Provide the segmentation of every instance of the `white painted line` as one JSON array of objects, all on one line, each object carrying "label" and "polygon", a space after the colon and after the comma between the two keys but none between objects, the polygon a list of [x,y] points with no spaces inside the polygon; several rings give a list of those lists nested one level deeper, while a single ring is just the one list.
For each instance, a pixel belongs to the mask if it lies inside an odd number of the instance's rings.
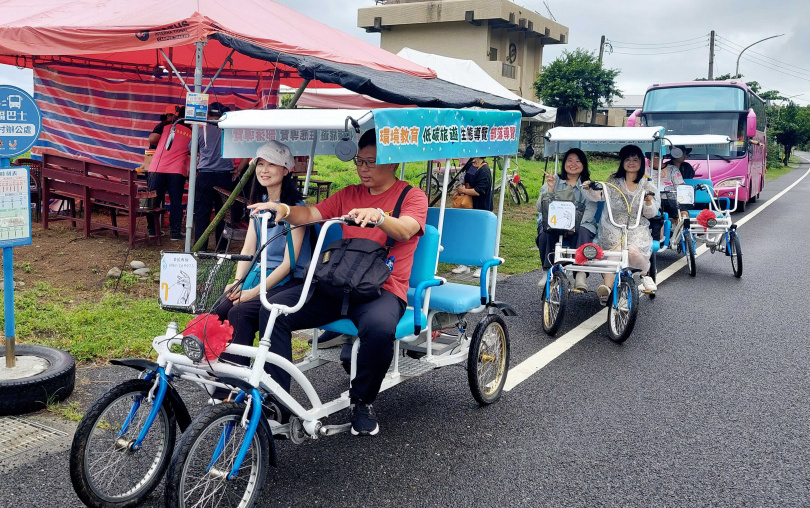
[{"label": "white painted line", "polygon": [[[607,321],[607,309],[603,309],[573,329],[519,364],[509,370],[503,390],[509,391],[539,371],[602,325]],[[797,185],[810,174],[810,168],[804,174],[788,187],[747,215],[735,223],[738,227],[742,225],[765,209]],[[657,274],[657,284],[659,285],[686,265],[686,258],[682,257]],[[696,257],[709,250],[705,245],[701,245],[696,251]]]}]

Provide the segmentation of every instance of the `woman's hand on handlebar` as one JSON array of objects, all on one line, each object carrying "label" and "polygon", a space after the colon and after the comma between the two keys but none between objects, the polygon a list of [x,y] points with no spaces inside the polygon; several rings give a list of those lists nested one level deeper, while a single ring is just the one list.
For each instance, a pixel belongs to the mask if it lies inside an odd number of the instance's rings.
[{"label": "woman's hand on handlebar", "polygon": [[286,204],[269,201],[270,202],[263,202],[251,204],[246,207],[251,210],[251,214],[256,214],[267,211],[274,215],[272,219],[274,222],[276,217],[283,217],[289,208]]},{"label": "woman's hand on handlebar", "polygon": [[345,216],[354,220],[355,224],[362,228],[368,225],[377,226],[382,223],[384,215],[376,208],[357,208],[349,211]]}]

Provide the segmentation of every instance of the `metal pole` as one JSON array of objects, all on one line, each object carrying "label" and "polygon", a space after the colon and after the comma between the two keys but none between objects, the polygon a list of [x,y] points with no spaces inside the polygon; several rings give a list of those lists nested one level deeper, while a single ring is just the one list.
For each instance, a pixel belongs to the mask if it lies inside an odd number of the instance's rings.
[{"label": "metal pole", "polygon": [[5,320],[5,363],[7,368],[12,368],[16,366],[15,349],[14,290],[13,271],[13,247],[5,247],[3,250],[3,262],[4,284],[5,300],[4,304]]},{"label": "metal pole", "polygon": [[754,45],[767,40],[785,35],[786,34],[777,34],[779,35],[770,36],[755,42],[744,48],[739,54],[736,62],[735,77],[739,76],[739,66],[740,58],[745,51]]},{"label": "metal pole", "polygon": [[[186,225],[185,252],[190,252],[192,246],[193,222],[196,179],[199,132],[199,124],[193,123],[192,128],[188,196],[186,215]],[[205,42],[198,42],[196,45],[196,61],[194,81],[194,92],[200,94],[202,81],[203,49]]]},{"label": "metal pole", "polygon": [[[600,41],[599,54],[598,60],[600,67],[602,66],[604,50],[606,38],[603,34]],[[598,103],[598,97],[594,98],[594,102],[592,106],[592,110],[591,123],[594,124],[596,123],[596,119]]]},{"label": "metal pole", "polygon": [[713,80],[713,67],[714,63],[715,43],[715,32],[713,29],[710,33],[710,46],[709,61],[708,76],[708,80]]}]

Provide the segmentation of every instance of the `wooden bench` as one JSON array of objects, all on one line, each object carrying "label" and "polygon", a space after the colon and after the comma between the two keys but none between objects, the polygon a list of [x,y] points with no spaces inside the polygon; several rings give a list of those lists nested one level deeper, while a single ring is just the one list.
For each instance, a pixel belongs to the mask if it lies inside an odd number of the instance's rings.
[{"label": "wooden bench", "polygon": [[[66,199],[70,204],[70,215],[49,217],[49,213],[43,213],[43,228],[48,229],[49,220],[69,220],[75,228],[78,223],[82,223],[86,238],[91,233],[104,230],[112,230],[117,237],[119,231],[127,233],[131,248],[138,241],[146,241],[148,237],[147,233],[137,231],[137,218],[143,216],[153,221],[160,246],[162,218],[165,208],[140,208],[140,202],[142,198],[154,197],[154,191],[148,191],[137,182],[137,174],[135,170],[112,167],[47,151],[43,154],[41,175],[42,199],[46,206],[52,198]],[[111,219],[110,224],[92,221],[92,211],[97,208],[109,210]],[[84,205],[84,218],[77,218],[75,200],[80,200]],[[128,216],[126,224],[118,226],[118,213]]]},{"label": "wooden bench", "polygon": [[[321,198],[321,192],[324,192],[327,199],[330,195],[332,182],[330,181],[310,178],[309,185],[309,196],[314,190],[316,197],[316,203],[319,203]],[[306,174],[296,178],[295,181],[298,189],[303,195]]]}]

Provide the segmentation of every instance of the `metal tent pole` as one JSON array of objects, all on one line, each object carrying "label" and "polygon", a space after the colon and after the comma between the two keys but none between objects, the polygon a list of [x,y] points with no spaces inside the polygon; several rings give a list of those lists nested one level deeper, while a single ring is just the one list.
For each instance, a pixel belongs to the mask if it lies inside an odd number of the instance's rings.
[{"label": "metal tent pole", "polygon": [[[188,199],[186,213],[186,223],[185,252],[191,252],[192,243],[193,223],[195,192],[197,163],[199,132],[199,125],[195,122],[192,126],[191,148],[189,176]],[[202,80],[203,50],[205,42],[196,42],[196,60],[194,80],[194,93],[201,93]]]}]

